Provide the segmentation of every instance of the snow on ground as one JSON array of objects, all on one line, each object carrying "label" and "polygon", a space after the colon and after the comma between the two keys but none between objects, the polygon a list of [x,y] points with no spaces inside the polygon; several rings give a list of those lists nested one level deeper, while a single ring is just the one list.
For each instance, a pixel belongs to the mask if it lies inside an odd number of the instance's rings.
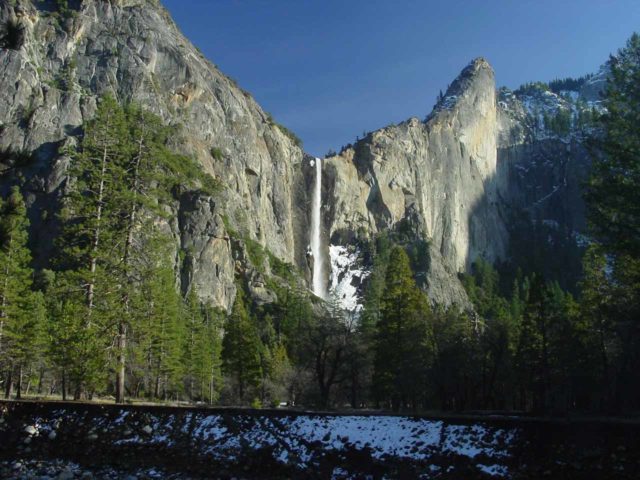
[{"label": "snow on ground", "polygon": [[330,245],[330,262],[331,268],[329,284],[329,294],[335,298],[341,307],[350,312],[357,313],[361,311],[363,307],[361,302],[360,291],[360,287],[362,283],[370,273],[359,264],[359,256],[360,252],[354,247],[349,247],[337,245]]},{"label": "snow on ground", "polygon": [[508,471],[507,468],[501,465],[493,464],[495,465],[489,465],[477,464],[477,467],[482,471],[487,474],[494,476],[504,477],[508,475]]},{"label": "snow on ground", "polygon": [[[145,448],[169,452],[171,448],[183,448],[187,438],[193,455],[220,464],[234,464],[258,452],[262,455],[268,455],[277,464],[303,472],[319,467],[327,455],[337,459],[352,454],[382,464],[389,462],[414,465],[426,472],[427,478],[460,461],[490,475],[498,477],[508,476],[507,466],[511,460],[511,450],[518,438],[518,428],[501,428],[480,423],[468,424],[403,416],[367,415],[260,414],[239,412],[186,412],[182,414],[170,414],[154,412],[137,413],[132,410],[124,410],[88,417],[81,412],[54,410],[49,415],[35,417],[21,428],[26,443],[39,442],[64,442],[69,434],[77,441],[78,435],[93,445],[99,445],[103,442],[132,449]],[[335,478],[358,478],[340,469],[335,469],[331,475]]]},{"label": "snow on ground", "polygon": [[[436,452],[459,455],[471,458],[481,455],[491,457],[494,461],[508,457],[508,448],[514,439],[515,431],[491,428],[480,425],[450,425],[440,421],[394,416],[313,416],[257,417],[240,415],[235,418],[238,424],[232,429],[228,428],[227,419],[222,415],[215,414],[199,418],[191,436],[205,453],[217,459],[237,459],[244,449],[273,448],[274,458],[283,463],[295,462],[301,468],[307,468],[319,451],[344,451],[348,449],[368,450],[373,458],[382,459],[387,456],[417,460],[426,460]],[[174,428],[171,424],[152,421],[152,436],[134,434],[118,441],[122,443],[146,443],[171,446],[171,441],[166,433]]]}]

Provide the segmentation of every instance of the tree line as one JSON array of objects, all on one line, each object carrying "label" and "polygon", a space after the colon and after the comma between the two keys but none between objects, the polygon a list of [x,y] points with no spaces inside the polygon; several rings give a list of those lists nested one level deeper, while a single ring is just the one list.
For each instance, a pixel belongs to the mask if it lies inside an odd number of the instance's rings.
[{"label": "tree line", "polygon": [[194,398],[215,398],[220,377],[221,313],[200,304],[194,289],[184,299],[178,294],[170,246],[170,233],[157,219],[166,219],[173,192],[186,186],[207,191],[216,190],[215,182],[202,174],[191,159],[175,154],[167,148],[169,129],[155,116],[133,105],[122,107],[111,97],[101,99],[94,121],[87,123],[80,145],[64,152],[71,160],[59,213],[60,232],[55,239],[56,255],[51,261],[51,269],[32,270],[28,238],[29,223],[24,200],[17,185],[0,205],[0,256],[2,267],[0,286],[0,365],[6,397],[15,389],[17,397],[34,390],[41,394],[55,392],[81,400],[109,391],[121,403],[126,395],[170,398],[179,389],[187,389]]}]

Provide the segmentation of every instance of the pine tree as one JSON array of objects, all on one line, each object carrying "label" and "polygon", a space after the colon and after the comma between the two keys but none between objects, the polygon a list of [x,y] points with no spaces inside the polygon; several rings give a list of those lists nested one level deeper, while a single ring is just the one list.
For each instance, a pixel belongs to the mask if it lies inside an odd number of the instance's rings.
[{"label": "pine tree", "polygon": [[529,298],[524,311],[520,332],[516,362],[520,384],[520,392],[521,408],[526,409],[531,406],[534,410],[543,410],[547,404],[547,396],[549,385],[549,327],[545,301],[545,282],[537,275],[532,282]]},{"label": "pine tree", "polygon": [[638,118],[640,118],[640,35],[634,33],[625,47],[609,60],[610,72],[603,100],[606,111],[601,120],[604,131],[604,139],[596,142],[604,154],[594,157],[592,173],[587,193],[590,220],[593,231],[608,253],[618,256],[625,255],[635,259],[640,258],[640,133],[638,129]]},{"label": "pine tree", "polygon": [[463,409],[480,400],[480,392],[478,387],[482,369],[482,358],[480,351],[479,333],[474,322],[466,315],[459,313],[455,307],[447,309],[437,308],[432,315],[432,335],[433,363],[429,371],[429,383],[432,388],[432,393],[439,403],[439,408],[446,409]]},{"label": "pine tree", "polygon": [[[34,312],[33,295],[31,291],[33,272],[30,267],[31,255],[27,245],[29,223],[27,218],[24,200],[17,187],[13,187],[6,201],[0,203],[0,362],[6,371],[5,395],[9,397],[14,380],[14,367],[18,367],[18,384],[20,384],[22,367],[31,352],[27,344],[33,345],[38,334],[33,327],[37,317],[33,316]],[[30,338],[30,333],[35,338]]]},{"label": "pine tree", "polygon": [[221,353],[222,355],[222,325],[224,316],[223,313],[210,307],[204,307],[203,312],[204,322],[204,326],[202,334],[197,344],[197,355],[196,359],[198,368],[196,374],[199,379],[200,391],[200,398],[207,401],[209,403],[213,403],[218,400],[223,385],[221,368],[222,364]]},{"label": "pine tree", "polygon": [[[113,98],[106,97],[101,100],[95,118],[86,126],[81,148],[75,152],[70,152],[72,157],[71,175],[73,179],[70,183],[61,214],[64,232],[59,241],[60,251],[58,266],[63,272],[63,280],[57,289],[63,303],[71,301],[77,302],[84,309],[72,308],[82,317],[82,323],[74,327],[90,331],[96,330],[101,338],[109,338],[114,318],[119,318],[118,297],[118,278],[115,273],[122,257],[117,249],[117,240],[121,227],[121,217],[118,201],[125,177],[124,161],[128,149],[124,111]],[[77,377],[75,387],[74,397],[79,398],[86,394],[88,379]],[[88,352],[87,365],[94,365],[105,358],[99,352]],[[92,377],[93,368],[87,369],[77,365],[72,369],[79,375],[83,372]],[[84,338],[79,332],[68,332],[68,338]],[[101,368],[105,372],[108,366],[104,364]],[[82,350],[84,346],[78,344],[78,350]]]},{"label": "pine tree", "polygon": [[16,367],[16,398],[20,399],[23,391],[23,382],[25,373],[31,370],[32,366],[42,359],[45,347],[44,329],[47,315],[44,299],[42,293],[29,291],[21,303],[22,314],[14,317],[15,322],[10,322],[7,326],[7,337],[12,345],[9,354]]},{"label": "pine tree", "polygon": [[115,324],[117,359],[115,389],[117,403],[124,403],[125,387],[125,376],[128,352],[127,339],[130,330],[135,327],[134,323],[135,315],[131,307],[131,297],[134,293],[141,278],[140,271],[143,258],[147,253],[140,246],[145,242],[140,238],[152,230],[152,218],[148,213],[162,216],[162,204],[157,201],[162,195],[157,187],[166,171],[167,158],[170,154],[165,147],[166,135],[167,131],[158,117],[131,104],[124,112],[128,140],[122,142],[123,184],[114,193],[113,203],[121,222],[121,228],[114,244],[122,246],[121,252],[122,260],[112,274],[121,283],[120,311]]},{"label": "pine tree", "polygon": [[[640,116],[640,35],[634,33],[621,51],[609,60],[610,73],[603,98],[603,106],[607,109],[600,119],[604,132],[603,137],[594,141],[600,152],[594,156],[592,173],[587,190],[586,199],[591,230],[608,262],[610,294],[606,300],[609,310],[607,314],[613,326],[616,341],[620,346],[620,355],[616,362],[617,371],[615,399],[620,409],[623,405],[633,409],[640,407],[640,387],[637,381],[637,372],[640,367],[640,264],[640,132],[637,127]],[[588,302],[592,308],[598,304],[591,297]]]},{"label": "pine tree", "polygon": [[144,339],[141,343],[145,350],[143,354],[147,363],[148,379],[148,394],[154,398],[167,399],[172,396],[176,397],[183,391],[184,365],[184,345],[186,334],[186,327],[182,318],[183,308],[182,301],[176,289],[175,276],[172,268],[154,262],[149,268],[149,273],[141,287],[143,301],[140,325],[141,335]]},{"label": "pine tree", "polygon": [[76,284],[77,278],[73,275],[70,280],[65,274],[58,274],[55,285],[51,290],[52,298],[49,304],[49,319],[47,330],[49,341],[48,355],[61,380],[61,391],[63,399],[67,399],[67,394],[73,387],[73,397],[80,398],[79,390],[87,392],[94,392],[103,390],[106,383],[107,365],[108,364],[107,349],[109,345],[105,338],[102,326],[96,322],[86,323],[86,297],[84,289],[79,289]]},{"label": "pine tree", "polygon": [[287,353],[286,346],[279,341],[269,348],[268,367],[268,374],[269,384],[267,389],[269,398],[272,406],[278,406],[281,402],[287,398],[289,384],[293,375],[292,366]]},{"label": "pine tree", "polygon": [[426,371],[429,360],[429,340],[428,321],[430,310],[425,296],[415,284],[407,255],[401,247],[394,247],[391,252],[386,274],[385,289],[381,302],[381,316],[377,326],[374,367],[374,390],[379,401],[388,402],[395,409],[403,408],[408,405],[417,406],[426,381]]},{"label": "pine tree", "polygon": [[245,309],[243,292],[239,288],[232,311],[226,321],[223,342],[222,358],[223,362],[223,372],[234,380],[239,401],[244,403],[247,391],[258,386],[261,376],[261,366],[260,351],[262,346],[255,326]]},{"label": "pine tree", "polygon": [[205,310],[199,301],[195,285],[192,285],[185,302],[184,311],[185,328],[186,332],[184,357],[186,390],[190,399],[212,399],[212,391],[217,393],[220,382],[220,337],[219,326],[216,321],[216,316],[214,312]]}]

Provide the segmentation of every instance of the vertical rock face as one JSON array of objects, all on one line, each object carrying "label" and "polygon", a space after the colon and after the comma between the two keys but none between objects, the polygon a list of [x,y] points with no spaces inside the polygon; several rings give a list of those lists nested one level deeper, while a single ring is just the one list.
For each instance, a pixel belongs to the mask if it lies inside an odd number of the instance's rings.
[{"label": "vertical rock face", "polygon": [[[586,137],[593,133],[593,125],[586,123],[581,125],[578,120],[581,114],[592,110],[601,111],[599,92],[604,88],[607,70],[603,67],[600,72],[587,80],[575,91],[563,91],[559,94],[548,90],[538,90],[514,92],[504,88],[498,92],[498,156],[499,176],[504,177],[504,206],[510,210],[519,209],[527,211],[534,217],[560,225],[578,233],[586,231],[585,208],[582,196],[582,186],[589,174],[591,161],[585,143]],[[564,112],[572,118],[570,127],[565,131],[555,131],[544,123],[560,113]]]},{"label": "vertical rock face", "polygon": [[467,304],[466,297],[457,283],[454,272],[466,270],[478,254],[494,260],[504,254],[508,236],[497,205],[504,178],[497,178],[497,116],[496,91],[493,71],[485,59],[477,59],[467,66],[451,86],[426,121],[414,119],[372,133],[338,155],[327,159],[327,168],[331,183],[328,187],[331,209],[327,219],[333,243],[348,241],[351,232],[366,232],[367,236],[396,226],[403,221],[411,222],[412,228],[430,240],[431,267],[427,279],[432,299],[446,303]]},{"label": "vertical rock face", "polygon": [[303,155],[295,140],[278,127],[250,96],[216,68],[182,35],[165,10],[152,1],[142,0],[68,2],[72,10],[67,14],[57,11],[56,2],[19,0],[0,4],[0,23],[15,22],[23,32],[23,39],[11,48],[0,50],[0,147],[4,150],[34,152],[35,163],[23,172],[36,235],[43,247],[40,260],[45,265],[48,254],[44,245],[51,243],[53,224],[41,217],[46,205],[55,205],[68,163],[59,153],[64,145],[76,143],[83,123],[94,115],[98,97],[110,93],[123,102],[133,101],[161,116],[174,129],[173,148],[198,159],[203,169],[220,180],[226,187],[220,199],[187,199],[187,204],[174,205],[174,214],[181,220],[171,225],[177,249],[187,249],[193,262],[181,275],[184,281],[196,283],[203,298],[227,308],[233,298],[233,264],[222,218],[223,213],[235,231],[262,244],[285,262],[303,262],[307,240],[295,235],[297,224],[306,221],[292,201],[302,193],[295,185]]},{"label": "vertical rock face", "polygon": [[[281,260],[297,265],[310,281],[310,268],[306,253],[310,240],[310,199],[315,171],[293,136],[271,119],[244,90],[210,63],[180,32],[164,9],[154,0],[69,0],[70,10],[62,13],[54,1],[18,0],[0,3],[0,23],[12,22],[20,31],[10,48],[0,49],[0,152],[26,152],[34,160],[15,175],[0,176],[0,193],[19,180],[28,199],[38,264],[46,267],[56,230],[55,213],[71,159],[62,152],[80,142],[83,124],[94,116],[98,97],[109,93],[123,102],[133,101],[159,115],[173,129],[172,148],[197,159],[204,170],[220,180],[225,189],[214,198],[180,191],[164,226],[175,240],[175,263],[184,292],[194,283],[203,300],[228,309],[235,295],[234,278],[243,248],[232,248],[231,229],[236,239],[254,239]],[[433,302],[471,306],[457,277],[479,256],[492,260],[506,257],[509,244],[509,217],[515,210],[526,210],[543,219],[580,231],[584,226],[584,207],[580,198],[580,183],[588,171],[588,156],[583,146],[584,131],[552,132],[540,117],[568,110],[578,116],[577,100],[596,109],[607,68],[581,84],[578,92],[496,92],[493,70],[484,59],[475,59],[461,73],[425,120],[413,119],[375,131],[323,162],[323,244],[329,259],[329,245],[349,247],[343,258],[359,258],[353,240],[371,237],[387,229],[409,230],[415,238],[428,240],[429,265],[422,278]],[[368,269],[344,264],[361,284]],[[257,292],[265,286],[255,271],[249,287]],[[335,285],[348,277],[331,271]],[[269,301],[269,292],[261,292],[262,301]],[[355,290],[344,284],[342,291]]]},{"label": "vertical rock face", "polygon": [[183,249],[183,263],[181,283],[184,289],[193,284],[204,301],[213,305],[228,306],[234,301],[236,291],[234,283],[234,265],[232,256],[231,241],[226,232],[219,205],[212,198],[203,198],[196,194],[187,194],[181,199],[178,217],[178,230],[180,234],[180,243]]},{"label": "vertical rock face", "polygon": [[[327,194],[331,207],[325,216],[332,244],[345,245],[362,236],[369,237],[385,229],[409,228],[415,236],[429,239],[430,264],[424,280],[433,302],[469,306],[468,300],[457,279],[456,272],[467,271],[478,256],[490,261],[507,259],[514,227],[512,220],[525,211],[535,221],[568,230],[578,241],[585,229],[585,210],[580,191],[590,169],[589,155],[584,145],[585,137],[593,132],[593,123],[583,120],[600,108],[599,94],[606,80],[606,67],[570,91],[553,91],[546,85],[512,92],[507,89],[496,90],[493,70],[482,58],[472,61],[451,85],[424,122],[415,118],[371,133],[327,160]],[[553,119],[565,115],[568,124],[559,128]]]}]

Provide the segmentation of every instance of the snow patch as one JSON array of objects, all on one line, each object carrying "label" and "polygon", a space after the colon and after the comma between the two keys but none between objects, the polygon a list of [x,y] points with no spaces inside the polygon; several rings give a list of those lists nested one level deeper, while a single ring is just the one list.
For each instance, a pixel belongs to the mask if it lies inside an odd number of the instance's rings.
[{"label": "snow patch", "polygon": [[371,272],[365,269],[359,262],[360,251],[356,248],[337,245],[330,245],[329,249],[330,253],[330,263],[331,267],[329,292],[342,308],[353,313],[359,313],[363,308],[361,296],[361,287],[364,280],[369,276]]},{"label": "snow patch", "polygon": [[508,470],[506,466],[496,464],[492,465],[488,465],[478,464],[477,467],[483,472],[489,475],[494,476],[504,477],[508,477]]}]

